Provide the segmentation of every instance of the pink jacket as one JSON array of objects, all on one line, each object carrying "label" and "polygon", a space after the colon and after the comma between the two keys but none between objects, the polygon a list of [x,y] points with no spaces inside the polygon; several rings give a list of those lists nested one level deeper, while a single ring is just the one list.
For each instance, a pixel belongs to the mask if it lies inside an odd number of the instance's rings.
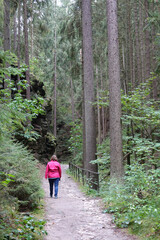
[{"label": "pink jacket", "polygon": [[48,163],[46,167],[45,176],[46,180],[48,178],[46,177],[51,178],[61,178],[61,167],[59,163],[60,162],[54,161],[56,160],[52,160],[49,162]]}]

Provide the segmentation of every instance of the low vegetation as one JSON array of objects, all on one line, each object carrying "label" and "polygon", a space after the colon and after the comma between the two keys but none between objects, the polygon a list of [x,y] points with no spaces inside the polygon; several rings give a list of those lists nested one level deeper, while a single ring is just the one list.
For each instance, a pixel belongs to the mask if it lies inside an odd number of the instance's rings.
[{"label": "low vegetation", "polygon": [[[17,137],[18,131],[28,140],[32,141],[39,136],[32,131],[32,126],[25,123],[30,122],[32,118],[36,117],[38,113],[43,112],[42,106],[38,99],[29,100],[23,99],[21,93],[26,84],[25,82],[21,82],[21,90],[15,94],[15,98],[10,99],[7,89],[0,91],[0,169],[0,239],[19,240],[19,239],[28,240],[32,239],[35,240],[40,240],[45,233],[44,228],[45,221],[35,217],[32,213],[40,206],[40,200],[43,196],[43,192],[41,188],[41,184],[39,170],[36,161],[33,156],[23,144],[18,142],[15,137]],[[11,75],[22,74],[23,69],[19,70],[13,67],[6,69],[5,67],[1,69],[1,78],[4,74]],[[9,55],[1,52],[1,59],[7,56],[12,64],[15,60],[15,56]],[[26,116],[26,107],[28,111]],[[15,89],[11,90],[15,92]]]},{"label": "low vegetation", "polygon": [[[147,96],[149,95],[151,82],[147,82],[149,83],[143,84],[129,95],[122,95],[122,103],[123,143],[123,150],[125,169],[125,174],[123,180],[120,185],[117,181],[110,180],[110,166],[109,143],[109,136],[97,147],[97,160],[91,162],[99,164],[100,182],[100,190],[99,195],[103,198],[105,208],[104,212],[113,214],[113,221],[119,228],[128,228],[133,233],[138,235],[146,240],[158,240],[160,237],[160,221],[159,217],[160,213],[160,194],[159,190],[160,186],[160,166],[159,162],[160,158],[159,129],[159,124],[160,112],[157,107],[159,102],[149,100]],[[71,142],[73,157],[75,153],[75,157],[74,160],[77,165],[81,165],[81,157],[77,157],[82,155],[82,147],[80,126],[74,126],[72,133]],[[108,101],[103,99],[98,104],[101,106],[108,106]],[[86,189],[85,192],[95,194],[95,191]]]}]

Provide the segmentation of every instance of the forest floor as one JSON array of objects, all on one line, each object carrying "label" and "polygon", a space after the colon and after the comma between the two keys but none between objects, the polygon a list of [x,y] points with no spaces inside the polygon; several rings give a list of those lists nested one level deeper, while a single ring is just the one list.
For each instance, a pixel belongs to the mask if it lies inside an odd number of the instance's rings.
[{"label": "forest floor", "polygon": [[[45,214],[46,224],[45,229],[48,233],[48,235],[44,237],[44,240],[134,240],[138,239],[135,236],[129,235],[123,230],[116,227],[112,222],[112,216],[109,214],[103,213],[103,207],[102,200],[98,198],[89,197],[82,193],[79,188],[78,183],[74,182],[71,177],[66,174],[67,165],[62,165],[62,178],[59,184],[59,192],[58,199],[50,198],[49,195],[49,185],[47,180],[43,176],[43,188],[45,192]],[[45,168],[41,169],[44,175]]]}]

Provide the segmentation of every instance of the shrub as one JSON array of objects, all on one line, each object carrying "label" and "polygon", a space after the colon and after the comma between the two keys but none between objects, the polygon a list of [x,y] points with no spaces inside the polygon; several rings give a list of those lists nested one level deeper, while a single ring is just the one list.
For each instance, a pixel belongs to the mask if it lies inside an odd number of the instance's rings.
[{"label": "shrub", "polygon": [[31,209],[37,206],[40,198],[42,197],[41,184],[39,175],[39,171],[37,167],[37,160],[36,162],[31,154],[22,144],[14,142],[13,140],[9,139],[6,137],[1,137],[0,142],[1,146],[0,153],[0,170],[7,174],[11,174],[15,176],[13,182],[11,181],[8,185],[8,191],[9,195],[18,199],[19,207],[23,209]]},{"label": "shrub", "polygon": [[144,166],[136,163],[131,165],[127,171],[125,176],[124,183],[121,185],[112,182],[108,183],[108,186],[105,193],[106,195],[105,200],[106,204],[106,208],[105,212],[113,213],[113,220],[118,227],[130,227],[134,233],[137,233],[141,235],[145,235],[146,239],[159,239],[160,231],[160,221],[159,217],[160,211],[160,198],[159,191],[160,183],[159,179],[160,173],[160,169],[144,171]]}]

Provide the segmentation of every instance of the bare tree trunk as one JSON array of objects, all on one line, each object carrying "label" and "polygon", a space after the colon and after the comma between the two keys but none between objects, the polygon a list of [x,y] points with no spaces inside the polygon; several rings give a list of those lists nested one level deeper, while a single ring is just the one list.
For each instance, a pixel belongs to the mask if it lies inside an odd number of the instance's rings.
[{"label": "bare tree trunk", "polygon": [[[156,60],[156,56],[157,48],[155,44],[156,32],[155,25],[153,25],[152,28],[152,46],[151,44],[152,48],[151,46],[152,59],[151,57],[152,61],[152,71],[155,71],[157,64]],[[158,100],[158,79],[159,81],[158,77],[157,77],[153,79],[153,84],[152,82],[153,90],[153,99]],[[152,11],[154,14],[155,8],[155,4],[153,1],[152,6]]]},{"label": "bare tree trunk", "polygon": [[135,38],[136,44],[136,63],[137,75],[136,73],[137,79],[137,83],[141,83],[141,72],[142,66],[141,68],[140,53],[140,47],[139,43],[140,45],[139,36],[139,25],[138,10],[137,2],[135,2],[134,5],[135,21],[135,36],[136,40]]},{"label": "bare tree trunk", "polygon": [[[21,28],[20,24],[21,25],[20,19],[21,15],[21,0],[19,0],[18,7],[18,36],[17,49],[18,63],[18,68],[20,68],[20,40]],[[17,83],[21,82],[20,81],[20,76],[18,75],[17,79]],[[20,86],[18,83],[18,90],[20,90]]]},{"label": "bare tree trunk", "polygon": [[72,76],[71,77],[70,81],[71,85],[71,99],[72,113],[72,122],[75,122],[75,110],[74,97],[73,85]]},{"label": "bare tree trunk", "polygon": [[126,35],[125,40],[126,44],[124,45],[124,49],[127,49],[124,52],[126,56],[125,59],[124,63],[125,65],[125,89],[124,87],[126,95],[128,91],[132,82],[132,67],[131,56],[133,54],[132,50],[130,53],[130,47],[132,35],[131,26],[131,7],[130,0],[128,0],[126,3]]},{"label": "bare tree trunk", "polygon": [[139,22],[140,26],[140,52],[141,58],[142,74],[142,83],[144,83],[145,79],[145,44],[144,29],[144,14],[143,7],[144,3],[143,0],[141,0],[139,4],[139,8],[140,24]]},{"label": "bare tree trunk", "polygon": [[84,124],[83,129],[84,127],[85,140],[83,143],[83,149],[85,153],[84,166],[87,170],[97,171],[97,166],[90,163],[90,161],[96,159],[96,130],[95,115],[95,111],[92,103],[95,101],[94,90],[94,84],[93,63],[92,41],[92,28],[91,7],[91,0],[82,0],[82,23],[83,45],[83,87],[84,93],[83,91],[84,97]]},{"label": "bare tree trunk", "polygon": [[26,72],[26,80],[28,85],[26,91],[26,98],[29,99],[30,99],[30,83],[29,68],[29,51],[28,36],[28,31],[27,16],[27,0],[23,0],[23,4],[24,18],[24,30],[25,46],[25,63],[28,67],[28,70]]},{"label": "bare tree trunk", "polygon": [[[145,32],[145,59],[146,65],[145,72],[146,70],[145,77],[147,81],[150,77],[151,64],[150,61],[150,35],[149,30],[146,29]],[[146,23],[147,25],[147,21],[149,9],[149,4],[148,0],[145,0],[145,15]]]},{"label": "bare tree trunk", "polygon": [[10,0],[4,0],[4,51],[8,51],[9,49],[9,52],[11,47],[10,38]]},{"label": "bare tree trunk", "polygon": [[[102,107],[102,142],[104,140],[105,136],[105,113],[103,105]],[[102,63],[100,59],[100,72],[101,86],[101,90],[103,90],[103,76],[102,67]]]},{"label": "bare tree trunk", "polygon": [[133,45],[132,30],[132,26],[131,9],[131,0],[128,0],[127,3],[127,26],[128,32],[127,36],[128,40],[128,65],[129,69],[128,73],[129,75],[129,79],[128,79],[131,84],[131,85],[130,89],[134,88],[135,84],[135,76],[133,70],[134,72],[133,68],[134,70],[133,63]]},{"label": "bare tree trunk", "polygon": [[[10,0],[5,0],[3,1],[4,5],[4,51],[10,51],[11,46],[10,35]],[[4,88],[6,89],[8,85],[8,84],[5,80],[4,82]],[[10,78],[10,77],[6,75],[5,78],[9,80]],[[6,67],[9,67],[9,63],[6,63]]]},{"label": "bare tree trunk", "polygon": [[31,60],[33,57],[33,0],[30,0],[31,17],[30,28],[30,33],[31,41],[30,39],[31,43],[30,45],[31,47],[31,52],[30,50],[31,56]]},{"label": "bare tree trunk", "polygon": [[135,75],[136,69],[136,63],[135,65],[136,60],[135,55],[135,50],[136,52],[135,48],[134,39],[132,42],[133,55],[132,55],[133,69],[133,77],[132,88],[134,89],[136,85],[136,73]]},{"label": "bare tree trunk", "polygon": [[14,53],[16,53],[16,48],[17,48],[16,44],[17,40],[17,29],[16,16],[16,12],[15,10],[14,19],[14,34],[13,47]]},{"label": "bare tree trunk", "polygon": [[110,150],[111,172],[111,178],[115,178],[119,179],[123,176],[124,170],[123,164],[122,147],[122,141],[121,118],[121,105],[120,82],[120,69],[119,54],[118,33],[117,10],[117,0],[107,0],[107,15],[108,37],[108,60],[109,88],[109,96],[110,126]]},{"label": "bare tree trunk", "polygon": [[[101,120],[100,116],[101,118],[100,113],[100,108],[98,104],[97,105],[97,113],[98,117],[97,115],[98,121],[98,144],[102,143],[101,142]],[[99,101],[99,91],[98,76],[98,68],[96,65],[96,77],[97,91],[97,101]]]},{"label": "bare tree trunk", "polygon": [[[55,23],[54,35],[54,135],[56,138],[57,134],[57,39],[56,24],[57,23]],[[55,0],[55,12],[54,17],[55,15],[55,21],[56,22],[56,15],[57,0]]]}]

